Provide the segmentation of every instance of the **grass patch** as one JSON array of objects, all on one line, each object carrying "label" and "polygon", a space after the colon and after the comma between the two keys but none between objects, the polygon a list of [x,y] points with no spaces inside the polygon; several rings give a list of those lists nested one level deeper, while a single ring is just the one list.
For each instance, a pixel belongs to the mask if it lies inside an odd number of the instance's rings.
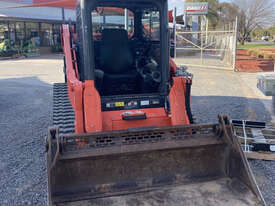
[{"label": "grass patch", "polygon": [[263,44],[246,44],[244,45],[238,44],[237,49],[275,49],[275,45]]}]

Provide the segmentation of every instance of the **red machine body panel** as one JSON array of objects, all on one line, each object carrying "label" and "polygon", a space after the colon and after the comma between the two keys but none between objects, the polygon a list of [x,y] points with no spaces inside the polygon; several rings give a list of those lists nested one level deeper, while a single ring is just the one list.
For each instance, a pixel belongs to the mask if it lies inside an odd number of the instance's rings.
[{"label": "red machine body panel", "polygon": [[176,65],[172,59],[170,59],[170,74],[173,81],[173,85],[170,91],[169,97],[170,103],[170,112],[164,108],[156,108],[144,109],[130,110],[132,112],[138,112],[146,114],[146,119],[136,120],[124,120],[122,115],[130,111],[128,110],[108,111],[101,111],[101,98],[95,86],[94,80],[87,80],[83,82],[79,80],[78,70],[75,52],[75,49],[71,47],[71,42],[69,25],[63,25],[62,29],[63,49],[65,55],[66,73],[69,99],[75,112],[75,133],[95,132],[117,130],[122,130],[130,128],[160,126],[183,125],[190,124],[186,110],[185,102],[186,82],[188,80],[183,77],[174,77],[177,69]]}]

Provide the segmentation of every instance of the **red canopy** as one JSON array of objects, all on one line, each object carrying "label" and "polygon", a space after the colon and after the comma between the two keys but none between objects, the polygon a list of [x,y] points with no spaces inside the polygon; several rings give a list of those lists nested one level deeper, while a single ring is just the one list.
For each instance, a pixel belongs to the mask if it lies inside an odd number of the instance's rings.
[{"label": "red canopy", "polygon": [[69,9],[75,9],[76,4],[76,0],[34,0],[32,5],[26,5],[26,7],[41,7],[45,6],[52,7],[58,7],[62,8],[63,7]]},{"label": "red canopy", "polygon": [[[34,4],[29,4],[23,5],[16,7],[8,7],[11,8],[15,8],[34,7],[56,7],[68,9],[75,9],[77,0],[34,0],[33,3]],[[105,15],[107,13],[110,15],[124,15],[124,9],[120,8],[106,7],[104,7],[104,11]],[[134,14],[131,12],[129,12],[129,15],[131,16]],[[98,8],[99,13],[101,9],[102,8]]]},{"label": "red canopy", "polygon": [[[63,7],[67,9],[75,9],[77,0],[33,0],[33,4],[27,4],[19,6],[9,7],[7,8],[18,8],[35,7],[57,7],[61,8]],[[20,3],[20,0],[17,0],[17,3]],[[0,8],[3,9],[8,9],[6,8]]]}]

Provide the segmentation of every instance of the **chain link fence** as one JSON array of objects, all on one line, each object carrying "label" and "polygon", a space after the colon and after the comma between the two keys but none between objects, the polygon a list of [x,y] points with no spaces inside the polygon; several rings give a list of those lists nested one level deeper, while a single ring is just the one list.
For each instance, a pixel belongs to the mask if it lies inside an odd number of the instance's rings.
[{"label": "chain link fence", "polygon": [[233,70],[235,69],[236,53],[237,30],[236,25],[237,20],[230,26],[225,26],[221,29],[215,29],[208,30],[207,26],[205,26],[206,29],[199,31],[182,31],[177,28],[175,36],[176,37],[175,46],[175,60],[178,65],[194,66],[198,66],[207,68],[228,69]]}]

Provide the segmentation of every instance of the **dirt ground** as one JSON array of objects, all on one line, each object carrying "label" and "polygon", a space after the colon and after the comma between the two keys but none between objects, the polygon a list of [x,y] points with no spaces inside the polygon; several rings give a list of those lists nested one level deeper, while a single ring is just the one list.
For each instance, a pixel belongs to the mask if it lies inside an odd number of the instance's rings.
[{"label": "dirt ground", "polygon": [[[274,71],[274,60],[268,60],[252,57],[246,54],[246,51],[248,50],[238,50],[237,53],[237,57],[236,66],[239,72],[270,72]],[[265,51],[274,52],[275,52],[275,50],[271,49],[264,49]]]},{"label": "dirt ground", "polygon": [[[51,115],[52,99],[52,84],[55,82],[62,82],[64,79],[62,70],[63,64],[62,56],[46,56],[38,58],[0,61],[0,175],[0,206],[35,205],[43,206],[47,205],[47,189],[44,140],[47,134],[47,129],[52,123]],[[231,118],[238,119],[250,119],[270,121],[271,98],[264,96],[256,87],[256,73],[248,73],[200,68],[191,68],[188,70],[194,74],[194,78],[192,88],[192,110],[197,118],[198,122],[217,122],[217,114],[228,114]],[[267,161],[250,161],[251,166],[261,189],[268,206],[275,205],[275,162]]]}]

